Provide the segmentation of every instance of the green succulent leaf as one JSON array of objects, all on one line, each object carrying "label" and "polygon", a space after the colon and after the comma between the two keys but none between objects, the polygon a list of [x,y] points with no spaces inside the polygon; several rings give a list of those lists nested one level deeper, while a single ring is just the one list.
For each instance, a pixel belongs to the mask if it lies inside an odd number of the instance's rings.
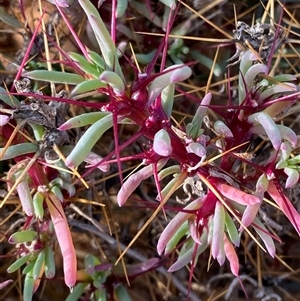
[{"label": "green succulent leaf", "polygon": [[45,253],[46,251],[45,258],[45,275],[47,279],[52,279],[55,275],[56,266],[55,265],[55,259],[53,250],[48,246],[46,246]]},{"label": "green succulent leaf", "polygon": [[35,253],[35,256],[31,258],[31,260],[24,268],[22,272],[23,275],[25,275],[29,273],[32,273],[33,272],[33,268],[35,264],[36,259],[37,257]]},{"label": "green succulent leaf", "polygon": [[34,288],[35,280],[33,278],[32,274],[33,274],[32,270],[26,274],[24,282],[23,295],[23,301],[32,301],[32,297],[34,292]]},{"label": "green succulent leaf", "polygon": [[194,242],[192,247],[190,247],[187,251],[182,253],[174,263],[168,270],[168,272],[172,272],[176,271],[180,269],[191,262],[194,258],[198,258],[199,255],[204,252],[207,247],[208,247],[207,240],[207,231],[205,231],[202,235],[200,239],[203,245],[199,245]]},{"label": "green succulent leaf", "polygon": [[56,71],[38,70],[34,70],[36,71],[31,71],[23,73],[23,76],[32,79],[42,81],[46,81],[55,83],[75,85],[79,84],[85,80],[84,77],[81,76],[77,74]]},{"label": "green succulent leaf", "polygon": [[123,80],[116,72],[110,71],[104,71],[100,76],[100,80],[101,80],[105,83],[109,84],[113,89],[116,94],[121,95],[123,94],[125,89],[125,85]]},{"label": "green succulent leaf", "polygon": [[30,230],[24,230],[22,231],[16,232],[14,233],[9,237],[8,242],[12,244],[17,244],[21,243],[30,242],[36,239],[37,233],[36,231]]},{"label": "green succulent leaf", "polygon": [[113,126],[112,115],[113,114],[109,114],[96,122],[87,130],[77,143],[71,154],[67,157],[66,161],[66,165],[70,167],[78,167],[80,163],[82,163],[88,154],[96,143],[107,130]]},{"label": "green succulent leaf", "polygon": [[144,65],[151,63],[151,62],[155,56],[156,50],[153,50],[153,51],[143,54],[145,53],[136,53],[135,56],[137,61],[142,64],[146,64]]},{"label": "green succulent leaf", "polygon": [[288,82],[297,80],[297,77],[295,75],[289,74],[281,74],[274,76],[270,81],[273,79],[274,81],[274,83],[279,82]]},{"label": "green succulent leaf", "polygon": [[287,161],[289,166],[295,165],[299,165],[300,163],[300,155],[298,155],[292,158]]},{"label": "green succulent leaf", "polygon": [[97,53],[93,51],[88,51],[89,58],[93,61],[93,63],[97,65],[99,68],[99,69],[103,71],[107,69],[107,66],[105,62],[101,56]]},{"label": "green succulent leaf", "polygon": [[229,237],[231,241],[235,246],[239,246],[240,242],[240,237],[236,227],[231,217],[228,213],[229,212],[225,211],[225,223],[226,229],[228,233]]},{"label": "green succulent leaf", "polygon": [[43,249],[39,251],[37,258],[34,265],[32,275],[34,280],[37,280],[40,276],[40,274],[43,268],[45,260],[45,256],[46,254],[45,249]]},{"label": "green succulent leaf", "polygon": [[73,96],[89,92],[102,88],[107,87],[107,84],[98,79],[92,79],[83,82],[76,86],[72,91],[71,95]]},{"label": "green succulent leaf", "polygon": [[173,83],[164,88],[161,95],[161,101],[163,109],[166,114],[168,118],[171,118],[173,106],[174,100],[175,84]]},{"label": "green succulent leaf", "polygon": [[[97,290],[96,289],[95,296],[96,301],[107,301],[106,290],[102,288],[101,288]],[[121,298],[120,300],[122,300]]]},{"label": "green succulent leaf", "polygon": [[86,74],[94,76],[96,78],[98,78],[100,74],[100,73],[91,62],[90,62],[81,55],[77,53],[71,52],[70,51],[69,55],[73,61],[77,62],[76,63]]},{"label": "green succulent leaf", "polygon": [[131,297],[130,296],[125,288],[122,284],[118,284],[117,287],[114,288],[114,293],[118,299],[116,300],[128,301],[132,301]]},{"label": "green succulent leaf", "polygon": [[128,6],[128,0],[120,0],[122,1],[117,1],[116,13],[116,17],[119,18],[123,16]]},{"label": "green succulent leaf", "polygon": [[65,300],[66,301],[76,301],[80,298],[84,291],[86,286],[89,285],[86,283],[78,283],[73,289],[72,291]]},{"label": "green succulent leaf", "polygon": [[74,117],[70,119],[62,125],[59,129],[64,131],[67,130],[74,128],[82,127],[88,125],[93,124],[103,118],[110,114],[106,112],[91,112],[89,113],[85,113]]},{"label": "green succulent leaf", "polygon": [[[29,143],[21,143],[23,144],[18,144],[9,146],[6,150],[2,157],[1,157],[0,161],[4,161],[10,159],[26,154],[32,153],[36,153],[39,149],[38,145],[37,144]],[[0,148],[0,153],[2,153],[4,149],[5,148]]]},{"label": "green succulent leaf", "polygon": [[[9,95],[9,92],[4,89],[5,88],[0,87],[0,99],[6,103],[8,105],[13,108],[19,107],[20,106],[20,102],[19,101],[15,96],[11,95]],[[0,14],[1,16],[1,11]]]},{"label": "green succulent leaf", "polygon": [[182,237],[188,233],[188,221],[185,221],[179,228],[176,232],[170,239],[166,246],[165,251],[165,253],[168,253],[174,249]]},{"label": "green succulent leaf", "polygon": [[30,252],[29,254],[27,254],[19,258],[7,268],[7,272],[10,273],[12,273],[16,271],[21,268],[21,266],[25,264],[25,263],[29,261],[32,255]]},{"label": "green succulent leaf", "polygon": [[101,261],[96,257],[90,254],[89,254],[85,257],[84,262],[84,263],[86,270],[86,272],[91,275],[92,273],[93,275],[95,271],[94,268],[95,266],[101,264]]},{"label": "green succulent leaf", "polygon": [[123,80],[124,76],[120,67],[118,59],[117,50],[115,45],[111,38],[109,33],[96,8],[90,1],[84,0],[78,0],[79,3],[85,12],[88,19],[94,32],[97,41],[101,50],[104,60],[111,71],[115,71]]},{"label": "green succulent leaf", "polygon": [[159,181],[160,181],[166,177],[166,176],[178,173],[178,175],[181,171],[181,169],[179,165],[172,165],[174,166],[170,166],[162,170],[158,173],[158,177]]}]

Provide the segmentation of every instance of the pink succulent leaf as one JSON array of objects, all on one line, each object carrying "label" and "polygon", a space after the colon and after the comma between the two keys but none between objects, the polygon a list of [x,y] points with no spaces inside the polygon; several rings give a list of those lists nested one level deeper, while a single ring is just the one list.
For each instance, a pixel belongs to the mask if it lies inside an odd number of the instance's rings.
[{"label": "pink succulent leaf", "polygon": [[222,238],[220,245],[220,249],[218,254],[216,258],[220,266],[222,266],[224,263],[226,258],[224,250],[224,241]]},{"label": "pink succulent leaf", "polygon": [[[120,206],[124,205],[127,200],[134,190],[139,186],[142,181],[148,178],[153,175],[154,171],[154,167],[153,165],[149,165],[144,167],[130,176],[128,178],[123,184],[120,189],[117,196],[117,201],[119,206]],[[158,162],[157,170],[159,170],[168,162],[165,159]]]},{"label": "pink succulent leaf", "polygon": [[222,253],[223,245],[223,239],[225,227],[225,210],[223,205],[221,202],[217,201],[216,203],[215,210],[213,218],[213,231],[211,245],[211,251],[213,258],[217,258],[220,253]]},{"label": "pink succulent leaf", "polygon": [[233,134],[226,124],[222,121],[219,120],[214,123],[214,128],[217,133],[224,137],[233,137]]},{"label": "pink succulent leaf", "polygon": [[284,139],[291,143],[292,147],[295,148],[297,144],[297,136],[294,131],[290,128],[286,126],[278,124],[277,127],[278,128],[281,135],[282,139]]},{"label": "pink succulent leaf", "polygon": [[[262,126],[266,133],[276,151],[279,149],[282,141],[282,137],[281,136],[280,131],[273,119],[266,113],[262,112],[258,112],[260,113],[255,113],[249,116],[248,118],[248,122],[252,124],[258,123]],[[251,132],[257,130],[254,125],[254,127],[250,130]]]},{"label": "pink succulent leaf", "polygon": [[14,281],[11,279],[8,280],[4,281],[0,283],[0,290],[1,290]]},{"label": "pink succulent leaf", "polygon": [[170,81],[171,83],[175,83],[178,82],[183,81],[188,78],[192,75],[192,71],[190,67],[186,66],[182,66],[181,70],[179,69],[178,69],[173,72],[171,72],[170,77]]},{"label": "pink succulent leaf", "polygon": [[9,122],[10,118],[10,117],[6,115],[0,114],[0,126],[3,126]]},{"label": "pink succulent leaf", "polygon": [[[186,222],[193,213],[191,213],[179,212],[170,222],[164,230],[161,235],[158,241],[157,246],[157,251],[160,256],[168,243],[178,230],[184,222]],[[188,210],[194,210],[199,208],[205,200],[206,196],[202,196],[192,202],[183,209]]]},{"label": "pink succulent leaf", "polygon": [[149,106],[153,103],[156,98],[160,95],[164,88],[168,86],[168,85],[179,81],[183,81],[191,76],[192,72],[190,67],[180,64],[182,65],[174,65],[165,69],[163,74],[160,75],[156,78],[152,82],[149,87],[149,96],[147,104]]},{"label": "pink succulent leaf", "polygon": [[65,282],[68,287],[73,288],[76,282],[77,261],[75,248],[73,243],[71,234],[67,219],[65,215],[64,211],[60,202],[53,194],[49,194],[51,200],[46,198],[47,205],[51,215],[51,217],[56,235],[61,251],[63,258],[63,262],[64,278]]},{"label": "pink succulent leaf", "polygon": [[188,219],[189,228],[189,232],[191,236],[191,237],[197,244],[201,244],[200,238],[200,234],[198,229],[198,225],[195,216],[194,218],[193,216]]},{"label": "pink succulent leaf", "polygon": [[293,168],[285,167],[284,170],[284,172],[288,177],[286,181],[285,188],[289,188],[294,186],[299,180],[299,172]]},{"label": "pink succulent leaf", "polygon": [[232,273],[237,277],[238,277],[239,271],[239,260],[233,245],[231,243],[226,236],[225,234],[224,237],[224,252],[230,264],[230,268]]},{"label": "pink succulent leaf", "polygon": [[249,68],[244,76],[244,80],[247,85],[248,90],[249,89],[254,86],[254,81],[257,76],[261,73],[266,74],[268,74],[268,68],[266,65],[259,63],[253,65]]},{"label": "pink succulent leaf", "polygon": [[113,89],[117,96],[118,95],[123,95],[125,90],[125,85],[122,78],[116,73],[112,71],[107,71],[107,70],[102,72],[99,78],[102,82],[109,84]]},{"label": "pink succulent leaf", "polygon": [[156,133],[154,137],[153,146],[153,150],[158,154],[161,156],[166,157],[171,155],[173,150],[172,148],[171,141],[170,137],[167,131],[163,129],[162,129]]},{"label": "pink succulent leaf", "polygon": [[202,145],[201,144],[196,142],[191,142],[186,148],[187,152],[189,153],[193,153],[195,154],[204,160],[205,160],[206,156],[206,148]]},{"label": "pink succulent leaf", "polygon": [[90,164],[86,165],[86,168],[92,167],[96,165],[97,165],[97,168],[104,172],[105,172],[109,171],[110,167],[110,164],[106,163],[101,163],[103,164],[98,165],[99,162],[103,160],[103,158],[97,154],[93,152],[91,152],[85,157],[84,162],[88,163]]},{"label": "pink succulent leaf", "polygon": [[260,203],[260,200],[257,196],[248,194],[234,187],[230,186],[226,184],[217,183],[215,186],[219,191],[222,195],[231,200],[243,205],[254,205]]},{"label": "pink succulent leaf", "polygon": [[24,211],[27,216],[32,216],[34,213],[34,209],[32,196],[30,190],[27,179],[25,179],[18,184],[16,189],[18,193],[19,198],[22,205],[22,207]]},{"label": "pink succulent leaf", "polygon": [[49,2],[53,4],[55,4],[60,7],[68,7],[74,3],[74,0],[46,0]]},{"label": "pink succulent leaf", "polygon": [[255,218],[253,223],[259,227],[253,227],[264,243],[266,247],[269,254],[274,258],[276,252],[276,248],[272,237],[271,235],[265,227],[260,221],[258,218]]},{"label": "pink succulent leaf", "polygon": [[[261,205],[262,204],[256,204],[254,205],[250,205],[246,206],[246,208],[242,216],[242,218],[241,220],[244,226],[247,227],[251,224],[257,215],[259,209]],[[242,226],[241,225],[239,230],[240,230],[244,227]]]},{"label": "pink succulent leaf", "polygon": [[300,215],[293,206],[287,198],[282,196],[278,190],[273,182],[270,182],[269,185],[267,192],[279,207],[289,220],[291,222],[295,229],[298,233],[300,236]]},{"label": "pink succulent leaf", "polygon": [[[207,231],[203,231],[203,233],[201,237],[201,244],[197,244],[194,242],[193,246],[187,250],[184,254],[180,255],[173,265],[168,269],[168,272],[174,272],[180,269],[186,265],[193,261],[193,258],[197,259],[199,255],[205,251],[208,246],[207,242],[206,244],[207,238]],[[197,248],[196,251],[196,255],[195,252],[195,248]]]},{"label": "pink succulent leaf", "polygon": [[124,205],[127,200],[134,190],[139,186],[142,181],[148,178],[153,175],[154,171],[153,166],[151,165],[147,165],[149,166],[144,167],[130,176],[128,178],[123,184],[117,196],[117,201],[119,205],[120,206]]},{"label": "pink succulent leaf", "polygon": [[[134,264],[129,264],[125,267],[127,267],[126,271],[128,276],[133,277],[137,276],[146,272],[152,269],[159,263],[160,259],[158,258],[151,258],[147,260],[146,261]],[[113,266],[112,269],[113,274],[117,276],[118,277],[125,277],[125,273],[123,267],[121,267],[117,265],[118,266]]]}]

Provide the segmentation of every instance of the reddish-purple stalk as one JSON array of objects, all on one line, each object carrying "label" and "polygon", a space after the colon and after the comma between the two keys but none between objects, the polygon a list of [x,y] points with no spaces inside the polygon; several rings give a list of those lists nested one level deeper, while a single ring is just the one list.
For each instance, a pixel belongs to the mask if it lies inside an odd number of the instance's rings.
[{"label": "reddish-purple stalk", "polygon": [[[115,146],[116,153],[115,151],[116,156],[118,169],[119,175],[120,184],[121,183],[123,183],[122,164],[121,166],[120,155],[119,141],[118,126],[118,114],[113,114],[113,129]],[[112,100],[112,97],[110,93],[110,97]]]},{"label": "reddish-purple stalk", "polygon": [[273,56],[276,51],[276,43],[280,30],[280,25],[282,21],[284,12],[284,2],[283,4],[279,18],[277,25],[277,26],[274,38],[274,42],[271,46],[270,57],[269,55],[268,61],[266,65],[267,65],[268,70],[270,70],[273,57]]},{"label": "reddish-purple stalk", "polygon": [[284,194],[281,186],[279,182],[278,177],[276,177],[273,181],[274,184],[277,191],[282,199],[283,202],[285,206],[288,213],[292,220],[292,223],[296,229],[299,235],[300,235],[300,223],[297,223],[297,222],[292,211],[292,209],[296,210],[295,209],[290,207],[289,203],[288,203],[289,201],[285,195]]},{"label": "reddish-purple stalk", "polygon": [[261,108],[263,109],[267,108],[271,105],[275,103],[287,101],[289,101],[293,100],[295,103],[297,100],[297,98],[300,94],[300,92],[295,92],[295,93],[280,97],[273,100],[267,101],[265,103],[261,104]]},{"label": "reddish-purple stalk", "polygon": [[117,2],[116,0],[112,0],[112,4],[111,21],[111,37],[112,41],[116,44],[116,12]]},{"label": "reddish-purple stalk", "polygon": [[80,49],[84,55],[87,60],[90,61],[90,59],[87,52],[86,48],[83,44],[78,36],[74,30],[68,19],[65,15],[63,11],[59,5],[58,5],[56,0],[55,0],[56,6],[56,7],[60,13],[63,18],[65,23],[66,23],[76,42],[80,48]]},{"label": "reddish-purple stalk", "polygon": [[[25,54],[15,78],[15,80],[17,80],[21,77],[23,70],[24,67],[29,57],[30,52],[32,47],[35,42],[35,39],[37,35],[41,25],[42,19],[45,13],[45,10],[42,14],[41,18],[40,18],[36,27],[33,34],[27,49],[25,53]],[[10,92],[14,92],[15,88],[13,84]]]},{"label": "reddish-purple stalk", "polygon": [[173,13],[175,14],[172,14],[173,10],[171,9],[168,17],[168,21],[166,31],[164,38],[164,46],[162,52],[162,57],[160,67],[160,72],[161,72],[165,69],[165,65],[167,57],[168,48],[169,42],[169,38],[170,32],[172,28],[173,24],[175,20],[176,15],[180,6],[181,5],[177,5],[176,10],[177,11]]}]

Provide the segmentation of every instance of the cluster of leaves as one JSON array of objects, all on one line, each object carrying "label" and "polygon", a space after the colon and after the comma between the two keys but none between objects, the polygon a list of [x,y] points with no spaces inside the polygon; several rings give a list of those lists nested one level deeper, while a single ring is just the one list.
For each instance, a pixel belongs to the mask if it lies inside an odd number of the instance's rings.
[{"label": "cluster of leaves", "polygon": [[[235,248],[240,246],[242,232],[246,232],[264,250],[274,257],[276,252],[274,240],[279,240],[264,224],[259,213],[267,197],[269,203],[284,213],[300,235],[300,216],[283,191],[299,183],[300,159],[297,150],[300,146],[300,137],[289,127],[275,122],[278,117],[297,102],[299,93],[295,75],[284,75],[272,76],[269,65],[261,61],[259,51],[249,49],[239,53],[238,95],[236,104],[231,98],[226,106],[211,106],[212,94],[206,93],[189,123],[180,126],[172,122],[172,113],[174,102],[175,84],[192,77],[192,68],[180,60],[185,51],[181,39],[170,47],[169,54],[175,63],[166,67],[162,61],[160,72],[155,72],[155,65],[164,49],[163,43],[157,52],[152,55],[145,72],[130,64],[132,72],[128,73],[119,61],[120,54],[115,44],[114,35],[109,33],[95,6],[89,0],[79,0],[102,54],[87,49],[73,30],[62,8],[72,4],[65,1],[53,1],[56,5],[78,44],[82,54],[73,52],[63,53],[65,64],[73,67],[73,72],[37,70],[23,72],[21,76],[35,82],[47,81],[52,83],[74,85],[69,98],[49,97],[35,91],[20,91],[30,99],[30,104],[24,104],[1,88],[1,99],[13,109],[12,118],[14,123],[25,110],[28,115],[14,129],[7,114],[1,115],[2,135],[7,142],[1,150],[1,160],[14,160],[15,164],[7,173],[8,192],[1,208],[15,189],[28,219],[24,229],[11,235],[8,242],[17,244],[19,258],[7,269],[10,274],[25,265],[24,300],[30,300],[37,289],[43,273],[47,279],[55,277],[54,248],[54,232],[63,256],[64,278],[66,285],[73,290],[67,301],[77,300],[83,293],[98,300],[106,300],[107,295],[113,300],[131,300],[121,282],[126,278],[123,271],[90,255],[86,257],[84,270],[77,271],[76,254],[64,209],[76,192],[76,182],[72,176],[76,176],[88,188],[87,184],[77,169],[85,161],[90,169],[98,168],[105,173],[114,162],[118,168],[121,187],[117,195],[118,206],[123,206],[143,181],[153,176],[157,191],[157,208],[142,230],[148,225],[158,212],[166,210],[168,201],[184,187],[190,186],[195,199],[191,195],[184,201],[189,203],[176,214],[161,234],[157,244],[157,253],[168,255],[178,250],[178,256],[169,269],[171,273],[189,264],[194,269],[200,255],[209,247],[212,257],[221,265],[228,259],[233,274],[239,278],[239,261]],[[77,115],[61,124],[41,121],[40,113],[53,112],[53,118],[57,120],[60,112],[50,104],[45,107],[40,105],[41,99],[48,98],[52,101],[79,104],[76,100],[92,93],[106,95],[107,102],[90,103],[92,112]],[[94,146],[109,129],[113,129],[115,149],[103,158],[92,152]],[[159,259],[153,258],[141,265],[128,267],[127,276],[134,277],[155,267]],[[74,146],[66,139],[61,140],[58,134],[81,127],[88,127]],[[125,142],[119,143],[118,125],[132,124],[136,132]],[[175,1],[160,1],[165,4],[166,32],[170,31],[173,13],[176,9]],[[121,152],[140,139],[147,141],[141,153],[125,157]],[[127,179],[123,181],[122,162],[138,160],[141,168],[129,175]],[[254,159],[254,152],[249,150],[263,140],[268,146],[268,156]],[[126,10],[126,2],[118,1],[113,11],[119,18]],[[29,123],[35,140],[29,137],[27,133],[17,134],[24,123]],[[207,110],[215,111],[215,121],[210,121]],[[49,134],[50,130],[58,132],[55,136]],[[131,5],[138,7],[138,3],[130,1]],[[167,177],[172,179],[165,184]]]}]

